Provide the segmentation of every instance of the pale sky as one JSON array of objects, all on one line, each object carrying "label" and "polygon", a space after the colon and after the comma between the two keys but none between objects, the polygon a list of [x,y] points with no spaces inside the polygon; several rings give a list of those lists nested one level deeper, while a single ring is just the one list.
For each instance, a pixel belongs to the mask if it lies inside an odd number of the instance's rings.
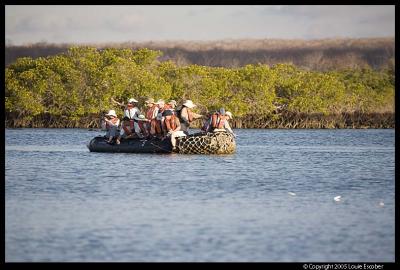
[{"label": "pale sky", "polygon": [[261,39],[269,38],[280,39],[315,39],[330,38],[395,37],[395,5],[327,6],[315,6],[233,5],[173,5],[167,6],[125,5],[72,5],[68,6],[56,5],[5,5],[5,34],[6,42],[16,45],[39,42],[60,43],[76,43],[133,42],[168,40],[211,40],[252,38]]}]

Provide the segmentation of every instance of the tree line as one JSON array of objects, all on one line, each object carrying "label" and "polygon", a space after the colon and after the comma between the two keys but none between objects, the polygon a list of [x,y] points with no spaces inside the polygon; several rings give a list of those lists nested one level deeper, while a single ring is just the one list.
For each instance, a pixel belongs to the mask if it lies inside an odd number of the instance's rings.
[{"label": "tree line", "polygon": [[[160,61],[172,60],[179,66],[194,65],[192,64],[218,67],[242,67],[248,64],[260,64],[274,65],[280,63],[290,63],[305,69],[323,71],[346,68],[365,67],[370,67],[374,69],[381,69],[394,65],[395,47],[395,38],[369,38],[349,39],[293,40],[267,39],[224,40],[216,41],[169,41],[108,43],[88,44],[84,45],[101,49],[111,48],[124,49],[139,49],[144,48],[163,51]],[[6,67],[18,58],[23,57],[39,58],[64,53],[73,45],[69,44],[51,44],[43,42],[28,45],[16,46],[8,44],[5,49],[5,61]]]},{"label": "tree line", "polygon": [[[302,121],[312,115],[324,118],[339,115],[343,121],[343,115],[355,114],[360,115],[373,114],[390,115],[383,120],[389,122],[383,127],[393,127],[395,79],[394,69],[375,70],[368,67],[325,71],[312,71],[300,68],[292,64],[276,64],[271,66],[263,64],[253,64],[235,68],[214,67],[197,65],[178,66],[174,61],[161,61],[162,52],[145,48],[137,50],[109,48],[100,50],[93,47],[71,47],[67,52],[52,56],[35,58],[25,57],[19,58],[5,69],[5,98],[6,126],[35,126],[35,121],[43,121],[48,123],[36,126],[59,126],[98,127],[97,120],[102,113],[112,108],[122,115],[122,109],[114,104],[112,100],[124,102],[131,97],[138,99],[141,105],[147,97],[169,100],[173,99],[179,101],[190,99],[198,105],[198,111],[204,114],[222,107],[234,113],[236,127],[252,127],[247,124],[242,124],[243,118],[258,124],[257,119],[268,119],[273,125],[268,127],[293,127],[287,121],[295,119]],[[326,127],[335,127],[335,120]],[[261,123],[253,127],[260,127]]]}]

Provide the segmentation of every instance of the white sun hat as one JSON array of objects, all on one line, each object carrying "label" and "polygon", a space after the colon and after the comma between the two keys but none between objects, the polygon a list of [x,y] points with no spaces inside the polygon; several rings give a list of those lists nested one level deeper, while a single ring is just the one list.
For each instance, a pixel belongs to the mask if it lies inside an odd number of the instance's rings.
[{"label": "white sun hat", "polygon": [[162,99],[160,99],[155,103],[159,105],[161,104],[165,104],[165,101]]},{"label": "white sun hat", "polygon": [[228,115],[231,120],[233,117],[231,112],[228,111],[224,114],[227,115]]},{"label": "white sun hat", "polygon": [[186,100],[183,104],[183,106],[185,106],[189,108],[193,108],[197,105],[193,104],[194,103],[190,100]]},{"label": "white sun hat", "polygon": [[144,115],[142,114],[141,114],[137,116],[139,117],[137,118],[142,119],[146,119]]},{"label": "white sun hat", "polygon": [[115,110],[111,110],[105,115],[108,116],[112,116],[117,117]]},{"label": "white sun hat", "polygon": [[134,98],[130,98],[128,101],[128,103],[136,103],[139,102],[135,99]]}]

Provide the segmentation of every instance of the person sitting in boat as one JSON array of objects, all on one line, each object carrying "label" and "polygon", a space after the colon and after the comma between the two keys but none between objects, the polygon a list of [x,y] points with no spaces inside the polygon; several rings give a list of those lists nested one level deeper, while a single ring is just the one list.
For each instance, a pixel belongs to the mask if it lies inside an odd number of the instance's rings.
[{"label": "person sitting in boat", "polygon": [[213,117],[218,117],[218,114],[219,116],[221,108],[218,112],[218,110],[210,113],[207,113],[206,118],[208,120],[204,121],[203,125],[201,129],[201,131],[205,133],[214,131],[213,130],[213,128],[211,124],[212,122]]},{"label": "person sitting in boat", "polygon": [[192,110],[196,105],[190,100],[186,100],[182,105],[182,106],[179,110],[178,116],[179,116],[181,123],[181,129],[185,134],[189,135],[189,132],[188,132],[190,125],[195,119],[202,118],[203,116],[192,111]]},{"label": "person sitting in boat", "polygon": [[147,132],[144,128],[144,124],[148,121],[147,120],[143,114],[138,115],[139,122],[135,120],[135,125],[139,125],[139,128],[135,128],[135,132],[132,131],[130,127],[130,121],[129,117],[125,116],[122,121],[121,126],[121,133],[118,137],[116,141],[117,144],[120,144],[121,137],[122,139],[137,138],[143,138],[147,136]]},{"label": "person sitting in boat", "polygon": [[153,124],[152,125],[151,134],[156,137],[161,138],[159,139],[163,138],[163,136],[165,132],[164,119],[163,115],[162,115],[165,110],[165,101],[161,99],[159,100],[158,100],[156,104],[158,107],[157,115],[155,119],[151,120],[155,123]]},{"label": "person sitting in boat", "polygon": [[163,136],[165,135],[167,131],[165,126],[164,117],[164,112],[168,110],[172,112],[175,116],[176,114],[175,109],[176,105],[176,101],[175,100],[171,100],[162,107],[164,108],[160,108],[159,111],[157,118],[159,120],[160,120],[159,124],[161,124],[161,132]]},{"label": "person sitting in boat", "polygon": [[227,111],[223,116],[222,113],[219,117],[216,122],[216,126],[214,127],[213,132],[224,131],[226,131],[236,137],[236,136],[231,128],[229,124],[229,120],[233,119],[231,118],[233,117],[231,112]]},{"label": "person sitting in boat", "polygon": [[174,100],[170,100],[166,105],[165,103],[165,110],[170,110],[175,113],[175,108],[177,104],[178,103]]},{"label": "person sitting in boat", "polygon": [[135,132],[139,138],[143,138],[146,137],[146,139],[149,135],[148,131],[147,133],[146,123],[150,122],[148,121],[143,114],[139,114],[137,118],[138,120],[135,119],[134,128],[135,126]]},{"label": "person sitting in boat", "polygon": [[165,110],[163,113],[164,120],[163,120],[166,132],[165,137],[170,137],[172,146],[172,150],[175,151],[176,149],[176,138],[186,136],[186,134],[182,131],[181,130],[181,126],[180,122],[178,118],[173,112],[172,110]]},{"label": "person sitting in boat", "polygon": [[145,102],[145,106],[147,107],[145,115],[145,117],[148,121],[146,125],[147,133],[153,136],[155,135],[155,131],[156,119],[158,112],[159,109],[157,104],[155,103],[153,98],[148,98]]},{"label": "person sitting in boat", "polygon": [[232,117],[232,113],[228,111],[226,113],[224,108],[219,109],[221,110],[215,112],[211,114],[211,116],[205,123],[202,128],[202,131],[207,132],[211,132],[226,131],[230,133],[235,136],[230,126],[228,121],[233,118]]},{"label": "person sitting in boat", "polygon": [[121,124],[121,131],[119,136],[117,137],[116,142],[117,144],[121,144],[120,143],[121,138],[126,139],[132,138],[134,135],[131,128],[130,127],[130,121],[129,117],[126,116],[122,119]]},{"label": "person sitting in boat", "polygon": [[124,110],[124,117],[128,117],[130,121],[130,127],[133,132],[134,129],[134,121],[138,119],[138,115],[140,114],[140,111],[138,107],[137,106],[138,101],[136,99],[132,98],[128,100],[128,104],[126,106]]},{"label": "person sitting in boat", "polygon": [[153,98],[147,98],[149,99],[145,100],[145,116],[148,121],[145,125],[146,129],[148,134],[150,134],[151,128],[151,120],[155,118],[158,112],[158,108],[156,104],[155,103]]},{"label": "person sitting in boat", "polygon": [[113,139],[118,137],[119,136],[119,132],[118,128],[120,123],[120,121],[115,112],[115,110],[110,110],[105,116],[104,118],[105,128],[107,130],[106,137],[108,138],[107,142],[110,143],[111,143]]}]

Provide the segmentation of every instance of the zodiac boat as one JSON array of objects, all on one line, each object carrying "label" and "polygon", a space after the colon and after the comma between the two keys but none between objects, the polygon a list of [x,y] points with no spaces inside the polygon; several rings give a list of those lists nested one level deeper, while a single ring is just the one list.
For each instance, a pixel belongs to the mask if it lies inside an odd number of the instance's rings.
[{"label": "zodiac boat", "polygon": [[168,153],[191,154],[233,154],[236,150],[236,145],[234,136],[228,132],[222,131],[217,132],[197,133],[183,137],[177,137],[176,150],[172,150],[172,145],[169,137],[163,140],[157,138],[151,139],[142,139],[138,138],[128,139],[122,139],[120,144],[109,144],[104,136],[98,136],[92,139],[87,146],[91,152],[101,152],[124,153]]}]

